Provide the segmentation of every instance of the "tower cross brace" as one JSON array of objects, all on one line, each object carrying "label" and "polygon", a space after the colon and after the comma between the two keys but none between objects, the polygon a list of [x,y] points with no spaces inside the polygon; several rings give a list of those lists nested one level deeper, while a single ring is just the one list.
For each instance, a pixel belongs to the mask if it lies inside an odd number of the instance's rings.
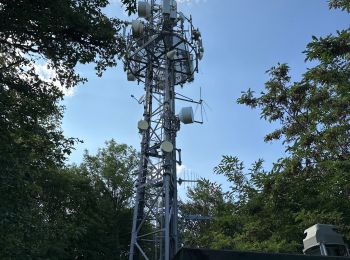
[{"label": "tower cross brace", "polygon": [[192,108],[182,111],[176,116],[175,106],[177,95],[175,91],[176,86],[193,81],[193,75],[198,69],[198,61],[203,55],[202,41],[199,31],[192,26],[192,18],[185,17],[181,12],[177,12],[177,5],[175,0],[153,0],[138,3],[138,19],[131,22],[131,32],[126,38],[127,49],[124,62],[128,80],[144,83],[145,92],[143,102],[144,109],[143,118],[139,121],[138,126],[142,138],[139,168],[135,187],[136,191],[131,237],[129,260],[138,259],[155,259],[168,260],[173,258],[179,248],[178,219],[177,190],[177,180],[176,165],[181,163],[181,150],[176,148],[176,136],[181,123],[194,123]]}]

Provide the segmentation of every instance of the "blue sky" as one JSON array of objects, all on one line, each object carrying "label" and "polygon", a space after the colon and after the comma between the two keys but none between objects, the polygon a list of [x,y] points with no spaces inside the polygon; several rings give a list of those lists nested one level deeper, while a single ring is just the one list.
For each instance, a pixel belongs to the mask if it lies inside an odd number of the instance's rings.
[{"label": "blue sky", "polygon": [[[270,168],[273,162],[284,155],[284,149],[280,143],[263,143],[263,136],[276,127],[260,119],[259,111],[235,103],[241,92],[250,88],[260,93],[268,77],[264,72],[278,62],[290,64],[293,80],[297,81],[310,63],[305,65],[303,52],[312,35],[320,36],[329,34],[349,26],[349,15],[342,11],[328,10],[327,0],[183,0],[178,5],[178,9],[187,15],[192,13],[194,25],[200,29],[203,38],[205,53],[194,82],[185,86],[180,93],[198,99],[200,86],[203,97],[210,107],[206,109],[208,118],[204,125],[183,125],[178,135],[178,148],[182,148],[182,158],[185,170],[192,171],[198,176],[222,182],[224,180],[212,174],[212,170],[220,161],[222,155],[235,155],[245,162],[247,167],[258,158],[264,158],[266,168]],[[88,149],[93,154],[99,147],[103,147],[105,141],[114,138],[117,142],[131,145],[138,149],[141,138],[138,133],[137,122],[142,116],[142,107],[129,96],[140,97],[143,93],[143,86],[127,81],[120,62],[118,67],[110,69],[99,79],[94,73],[93,66],[81,66],[77,69],[82,75],[88,78],[89,82],[76,88],[72,96],[67,96],[63,102],[66,107],[63,128],[65,135],[82,139],[85,143],[77,145],[69,160],[72,164],[81,162],[84,149]],[[106,9],[107,15],[128,19],[117,0]]]}]

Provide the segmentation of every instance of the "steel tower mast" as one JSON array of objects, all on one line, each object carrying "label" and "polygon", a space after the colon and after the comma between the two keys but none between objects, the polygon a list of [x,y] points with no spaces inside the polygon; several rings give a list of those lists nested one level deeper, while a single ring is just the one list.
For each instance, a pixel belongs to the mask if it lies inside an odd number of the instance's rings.
[{"label": "steel tower mast", "polygon": [[183,107],[176,116],[175,105],[175,99],[198,103],[177,93],[175,87],[194,80],[193,74],[198,71],[198,62],[202,57],[204,52],[200,31],[192,26],[192,17],[188,18],[177,10],[177,4],[175,0],[150,0],[138,2],[138,18],[130,23],[131,31],[126,38],[127,49],[124,61],[127,76],[129,81],[136,81],[144,83],[145,95],[138,102],[144,106],[143,119],[138,122],[138,128],[142,136],[140,164],[136,184],[136,190],[131,239],[129,260],[138,259],[156,259],[167,260],[172,259],[178,249],[179,242],[178,229],[177,180],[176,165],[181,163],[181,150],[176,147],[176,138],[177,132],[180,128],[180,122],[187,124],[195,122],[192,107]]}]

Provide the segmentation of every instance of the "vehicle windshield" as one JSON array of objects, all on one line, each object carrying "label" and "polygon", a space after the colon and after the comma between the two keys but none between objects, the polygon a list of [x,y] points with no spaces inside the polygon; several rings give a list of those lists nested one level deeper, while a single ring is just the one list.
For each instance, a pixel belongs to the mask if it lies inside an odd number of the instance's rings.
[{"label": "vehicle windshield", "polygon": [[343,245],[326,245],[327,255],[330,256],[348,256],[348,253],[346,247]]},{"label": "vehicle windshield", "polygon": [[320,247],[319,246],[316,246],[312,247],[306,250],[305,253],[307,255],[321,255]]}]

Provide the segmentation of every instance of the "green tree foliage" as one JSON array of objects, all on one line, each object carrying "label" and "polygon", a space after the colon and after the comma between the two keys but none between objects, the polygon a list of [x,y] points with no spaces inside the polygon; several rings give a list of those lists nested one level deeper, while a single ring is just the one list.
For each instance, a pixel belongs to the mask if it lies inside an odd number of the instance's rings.
[{"label": "green tree foliage", "polygon": [[81,164],[60,170],[60,174],[54,173],[48,177],[42,187],[43,193],[41,198],[43,221],[36,227],[43,230],[43,237],[35,239],[40,243],[37,254],[30,257],[46,259],[126,259],[129,246],[132,215],[131,199],[133,192],[134,174],[138,164],[138,155],[134,149],[124,144],[121,145],[112,140],[106,143],[106,147],[98,150],[97,155],[90,155],[87,151]]},{"label": "green tree foliage", "polygon": [[329,3],[330,8],[339,8],[343,10],[347,10],[345,11],[350,12],[350,4],[349,0],[330,0]]},{"label": "green tree foliage", "polygon": [[125,7],[125,8],[128,13],[128,15],[130,15],[136,12],[137,4],[136,5],[136,0],[121,0],[121,2]]},{"label": "green tree foliage", "polygon": [[[217,242],[222,243],[222,240],[213,240],[213,233],[219,236],[223,236],[214,218],[224,213],[227,214],[227,209],[228,205],[224,202],[224,197],[221,186],[208,180],[201,179],[193,189],[189,189],[187,193],[188,201],[180,203],[181,220],[180,225],[182,231],[181,238],[183,244],[188,247],[196,247],[200,245],[205,248],[220,248],[221,246],[215,246],[212,244]],[[197,217],[204,217],[204,219],[197,219]]]},{"label": "green tree foliage", "polygon": [[[349,163],[340,166],[335,163],[322,168],[322,173],[317,170],[292,172],[285,170],[275,169],[270,172],[263,171],[262,160],[254,163],[247,172],[241,163],[236,157],[225,156],[219,166],[224,169],[215,172],[226,176],[231,186],[227,192],[222,191],[221,187],[212,189],[200,182],[194,189],[190,189],[188,193],[190,200],[182,203],[181,210],[182,214],[208,216],[212,218],[210,220],[184,221],[182,240],[185,246],[221,249],[230,249],[301,253],[302,246],[303,232],[306,228],[316,223],[327,223],[337,225],[346,238],[350,239],[349,198],[350,176]],[[244,182],[240,178],[230,177],[244,174]],[[214,187],[218,186],[214,183],[210,183]]]},{"label": "green tree foliage", "polygon": [[[129,248],[132,216],[132,210],[131,201],[133,190],[134,178],[138,163],[138,157],[136,151],[132,148],[126,145],[119,145],[113,140],[106,143],[106,148],[100,149],[96,155],[90,155],[86,152],[82,164],[67,170],[70,175],[83,181],[82,185],[88,184],[88,189],[82,186],[83,189],[75,189],[74,182],[70,185],[74,187],[71,194],[65,192],[57,185],[57,191],[63,195],[63,198],[68,195],[64,201],[68,202],[67,206],[58,209],[61,215],[58,219],[62,222],[57,222],[57,213],[50,211],[53,217],[53,223],[62,223],[56,230],[60,230],[60,234],[50,241],[54,242],[61,241],[65,243],[68,250],[68,259],[79,257],[86,259],[126,259]],[[52,205],[55,197],[52,192],[47,200],[48,206]],[[63,234],[70,234],[66,241],[59,237]],[[62,199],[59,199],[55,205],[61,205]]]},{"label": "green tree foliage", "polygon": [[[60,127],[63,109],[57,104],[63,97],[62,89],[71,88],[84,80],[74,71],[77,64],[96,63],[96,74],[100,75],[107,67],[116,65],[116,58],[122,53],[124,44],[118,35],[121,23],[118,19],[110,18],[103,14],[103,8],[107,6],[109,0],[64,0],[60,1],[18,0],[0,0],[0,191],[1,195],[0,202],[0,251],[1,257],[28,258],[39,253],[42,246],[40,242],[46,231],[41,225],[44,221],[42,199],[45,195],[44,186],[55,179],[59,168],[63,166],[65,158],[70,152],[75,142],[73,138],[65,138]],[[49,70],[49,76],[42,75],[43,70]]]},{"label": "green tree foliage", "polygon": [[[285,64],[279,64],[268,71],[270,78],[265,85],[265,90],[258,95],[249,89],[238,99],[238,103],[260,109],[262,118],[270,122],[278,122],[280,127],[265,137],[265,141],[282,140],[286,148],[287,156],[277,161],[271,171],[264,171],[262,159],[252,165],[248,171],[244,169],[244,164],[236,157],[224,156],[219,165],[214,169],[215,173],[225,176],[230,186],[228,192],[220,192],[221,196],[214,196],[209,189],[200,184],[193,190],[189,191],[190,201],[186,202],[184,208],[196,211],[195,205],[201,204],[203,197],[211,198],[213,204],[220,203],[221,212],[212,212],[212,220],[208,223],[197,224],[201,229],[196,226],[185,226],[185,244],[202,247],[301,253],[303,234],[303,230],[316,223],[325,223],[337,225],[346,238],[350,240],[350,122],[350,29],[344,29],[336,34],[318,38],[313,36],[305,51],[306,61],[312,61],[315,66],[308,69],[299,82],[294,82],[289,75],[289,67]],[[349,1],[330,1],[330,8],[340,8],[349,12]],[[193,192],[206,193],[200,197],[191,196]]]},{"label": "green tree foliage", "polygon": [[[350,91],[350,28],[337,32],[337,35],[330,35],[318,38],[314,36],[312,41],[308,44],[305,52],[307,61],[316,62],[316,66],[308,69],[300,82],[292,82],[289,74],[289,67],[285,64],[280,64],[268,71],[271,78],[265,85],[266,92],[262,92],[257,98],[250,89],[242,95],[238,102],[249,106],[253,108],[257,107],[261,108],[261,117],[270,122],[279,122],[281,127],[266,136],[264,140],[269,141],[283,138],[287,151],[298,161],[306,166],[327,161],[348,161],[350,157]],[[349,4],[342,1],[332,1],[329,5],[347,8]]]}]

